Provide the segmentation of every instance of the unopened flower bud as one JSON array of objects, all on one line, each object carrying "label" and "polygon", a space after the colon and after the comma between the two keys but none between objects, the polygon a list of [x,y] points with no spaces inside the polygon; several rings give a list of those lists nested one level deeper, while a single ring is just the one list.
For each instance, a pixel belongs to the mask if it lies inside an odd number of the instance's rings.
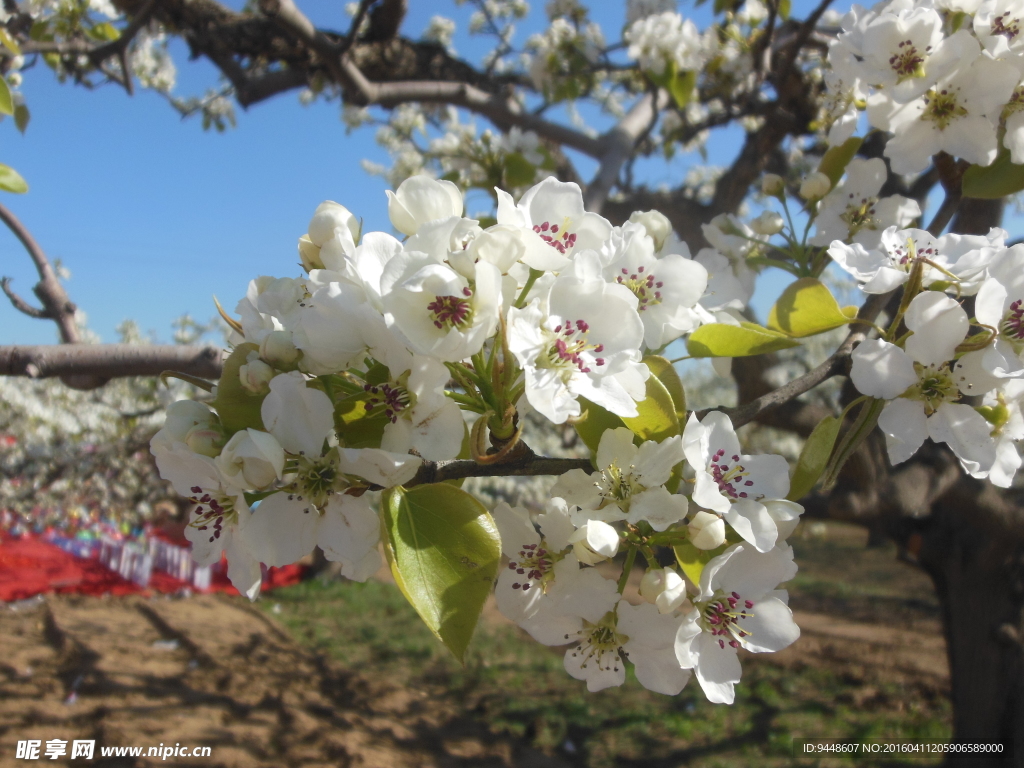
[{"label": "unopened flower bud", "polygon": [[640,595],[650,602],[654,603],[662,614],[670,613],[683,604],[686,600],[686,591],[685,582],[675,570],[670,568],[648,570],[641,581],[640,590]]},{"label": "unopened flower bud", "polygon": [[688,526],[690,541],[696,549],[707,550],[714,549],[722,545],[726,539],[726,530],[724,520],[717,515],[704,511],[698,511]]},{"label": "unopened flower bud", "polygon": [[268,433],[249,428],[235,433],[227,443],[216,460],[217,466],[230,483],[241,489],[253,488],[264,489],[282,477],[285,458],[283,449],[274,437]]},{"label": "unopened flower bud", "polygon": [[313,244],[308,235],[302,235],[298,241],[298,250],[301,262],[304,268],[308,272],[317,269],[323,269],[324,266],[321,260],[320,251],[320,247]]},{"label": "unopened flower bud", "polygon": [[295,370],[300,354],[294,343],[290,331],[273,331],[266,336],[261,343],[259,357],[277,369],[283,371]]},{"label": "unopened flower bud", "polygon": [[242,387],[255,394],[266,394],[269,390],[269,382],[276,375],[274,369],[260,358],[257,353],[253,352],[247,358],[247,362],[239,367],[239,376]]},{"label": "unopened flower bud", "polygon": [[333,201],[325,201],[318,206],[308,226],[308,237],[313,244],[320,247],[334,236],[337,229],[347,229],[354,242],[358,242],[360,225],[357,219],[347,208]]},{"label": "unopened flower bud", "polygon": [[818,200],[824,197],[831,189],[831,181],[828,176],[820,172],[813,172],[802,181],[799,191],[800,196],[804,199],[810,201]]},{"label": "unopened flower bud", "polygon": [[672,230],[672,224],[665,215],[655,210],[648,211],[636,211],[631,214],[629,221],[643,225],[648,235],[653,239],[656,251],[660,251]]},{"label": "unopened flower bud", "polygon": [[770,196],[779,197],[784,193],[785,187],[785,180],[779,175],[771,173],[767,173],[762,178],[762,182],[761,189],[763,194]]},{"label": "unopened flower bud", "polygon": [[189,430],[185,437],[185,443],[195,453],[206,456],[215,457],[219,455],[226,441],[226,437],[218,425],[198,425]]},{"label": "unopened flower bud", "polygon": [[767,209],[749,223],[750,228],[757,234],[769,236],[774,235],[782,231],[784,224],[783,218],[777,213]]},{"label": "unopened flower bud", "polygon": [[590,520],[570,537],[569,541],[573,546],[575,555],[580,562],[589,565],[594,565],[617,554],[619,543],[619,534],[613,527],[602,521]]}]

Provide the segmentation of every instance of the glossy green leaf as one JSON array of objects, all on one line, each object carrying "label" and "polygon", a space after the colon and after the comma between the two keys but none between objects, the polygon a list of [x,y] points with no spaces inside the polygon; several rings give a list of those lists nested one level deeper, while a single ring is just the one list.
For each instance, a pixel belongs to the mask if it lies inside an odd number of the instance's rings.
[{"label": "glossy green leaf", "polygon": [[768,328],[798,338],[815,335],[847,324],[850,318],[839,305],[829,289],[816,278],[806,277],[797,280],[787,287],[770,311],[767,324]]},{"label": "glossy green leaf", "polygon": [[638,417],[623,417],[622,422],[636,435],[643,440],[661,441],[673,436],[680,434],[680,424],[673,399],[664,384],[652,373],[646,383],[646,396],[644,400],[636,403]]},{"label": "glossy green leaf", "polygon": [[579,435],[592,454],[596,454],[601,437],[607,429],[613,429],[625,426],[622,419],[599,406],[581,397],[579,401],[581,406],[581,416],[574,421],[573,425]]},{"label": "glossy green leaf", "polygon": [[387,540],[385,549],[392,572],[399,587],[425,623],[461,663],[498,570],[501,553],[501,544],[497,527],[485,507],[473,496],[451,485],[433,484],[420,486],[407,490],[401,487],[390,489],[383,496],[381,507]]},{"label": "glossy green leaf", "polygon": [[30,114],[28,108],[23,104],[15,106],[14,115],[15,124],[20,133],[24,134],[30,120]]},{"label": "glossy green leaf", "polygon": [[532,184],[536,175],[536,167],[531,163],[519,152],[515,152],[507,155],[505,159],[504,178],[506,185],[510,187],[520,187]]},{"label": "glossy green leaf", "polygon": [[701,575],[704,568],[709,561],[723,552],[729,546],[728,542],[713,550],[700,550],[691,543],[687,541],[673,547],[677,562],[686,577],[695,585],[699,585]]},{"label": "glossy green leaf", "polygon": [[987,199],[997,199],[1024,190],[1024,165],[1016,164],[1012,162],[1009,150],[1004,148],[990,166],[971,165],[964,174],[962,181],[962,193],[964,197]]},{"label": "glossy green leaf", "polygon": [[691,70],[676,73],[668,82],[668,90],[678,108],[682,109],[689,103],[693,96],[695,90],[697,79],[697,73]]},{"label": "glossy green leaf", "polygon": [[95,39],[108,42],[118,40],[121,34],[118,29],[108,22],[101,22],[93,26],[89,31],[90,35]]},{"label": "glossy green leaf", "polygon": [[217,393],[213,406],[220,418],[221,424],[229,435],[247,428],[264,430],[261,414],[261,408],[264,396],[253,393],[242,386],[239,374],[240,367],[244,364],[249,353],[260,350],[257,344],[244,343],[237,346],[224,363],[222,375],[217,387]]},{"label": "glossy green leaf", "polygon": [[828,416],[817,425],[805,443],[792,476],[788,500],[799,501],[811,491],[820,478],[826,467],[839,434],[841,423],[839,419],[833,416]]},{"label": "glossy green leaf", "polygon": [[838,184],[851,160],[853,159],[863,142],[863,138],[857,137],[852,137],[840,145],[832,147],[826,151],[819,164],[818,171],[829,177],[833,188]]},{"label": "glossy green leaf", "polygon": [[11,36],[5,28],[0,27],[0,43],[12,53],[16,55],[21,55],[21,51],[19,45]]},{"label": "glossy green leaf", "polygon": [[18,172],[6,165],[0,163],[0,190],[6,191],[18,194],[22,194],[28,191],[28,184]]},{"label": "glossy green leaf", "polygon": [[694,357],[740,357],[756,355],[793,347],[800,344],[784,334],[750,323],[743,323],[738,326],[714,323],[702,326],[692,333],[687,341],[688,353]]},{"label": "glossy green leaf", "polygon": [[676,415],[680,424],[684,424],[687,416],[685,391],[681,378],[671,362],[662,356],[653,355],[644,357],[643,361],[654,375],[658,378],[668,391],[673,401]]},{"label": "glossy green leaf", "polygon": [[12,94],[5,78],[0,75],[0,113],[8,115],[13,115],[14,111],[14,106]]}]

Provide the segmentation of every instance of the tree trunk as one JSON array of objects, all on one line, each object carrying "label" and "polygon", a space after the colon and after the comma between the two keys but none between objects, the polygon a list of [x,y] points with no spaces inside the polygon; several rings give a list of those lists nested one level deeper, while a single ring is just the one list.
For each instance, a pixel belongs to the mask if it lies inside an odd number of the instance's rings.
[{"label": "tree trunk", "polygon": [[1012,756],[1000,758],[988,756],[955,760],[955,766],[1024,766],[1024,558],[1024,511],[1013,495],[981,482],[965,477],[932,505],[931,514],[919,524],[906,542],[912,547],[919,546],[918,561],[934,582],[940,602],[951,673],[951,694],[953,709],[953,741],[963,745],[1003,743]]}]

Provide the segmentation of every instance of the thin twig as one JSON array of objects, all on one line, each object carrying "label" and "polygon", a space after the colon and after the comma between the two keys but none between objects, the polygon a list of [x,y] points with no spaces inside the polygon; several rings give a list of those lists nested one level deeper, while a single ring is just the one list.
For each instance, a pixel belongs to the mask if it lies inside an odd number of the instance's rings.
[{"label": "thin twig", "polygon": [[[734,408],[708,409],[697,413],[699,420],[712,410],[719,410],[729,416],[735,428],[754,420],[763,413],[786,403],[836,375],[845,374],[850,355],[856,345],[865,339],[872,328],[863,324],[862,327],[854,328],[839,347],[828,359],[812,370],[776,389],[743,405]],[[858,312],[858,319],[871,323],[884,308],[892,293],[871,295]]]}]

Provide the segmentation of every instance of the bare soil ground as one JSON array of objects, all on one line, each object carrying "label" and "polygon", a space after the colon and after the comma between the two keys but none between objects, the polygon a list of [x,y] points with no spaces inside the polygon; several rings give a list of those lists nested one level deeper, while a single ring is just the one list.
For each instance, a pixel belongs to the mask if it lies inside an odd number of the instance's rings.
[{"label": "bare soil ground", "polygon": [[[426,683],[416,686],[374,675],[374,669],[349,669],[297,643],[274,619],[238,598],[201,596],[179,599],[49,597],[35,605],[0,608],[0,767],[30,765],[13,757],[18,739],[96,739],[96,761],[50,761],[46,764],[122,766],[170,765],[260,767],[364,766],[371,768],[490,766],[551,768],[574,765],[571,756],[541,752],[513,735],[491,732],[470,696],[460,700]],[[837,602],[813,586],[795,592],[794,605],[803,636],[783,653],[745,659],[743,664],[768,664],[785,669],[827,668],[848,683],[844,695],[854,707],[884,709],[892,682],[925,698],[945,696],[948,685],[945,651],[938,624],[929,611],[894,622],[862,620],[854,599]],[[212,747],[212,758],[100,758],[99,746],[155,746],[162,743]],[[483,621],[498,626],[505,620],[490,606]]]}]

